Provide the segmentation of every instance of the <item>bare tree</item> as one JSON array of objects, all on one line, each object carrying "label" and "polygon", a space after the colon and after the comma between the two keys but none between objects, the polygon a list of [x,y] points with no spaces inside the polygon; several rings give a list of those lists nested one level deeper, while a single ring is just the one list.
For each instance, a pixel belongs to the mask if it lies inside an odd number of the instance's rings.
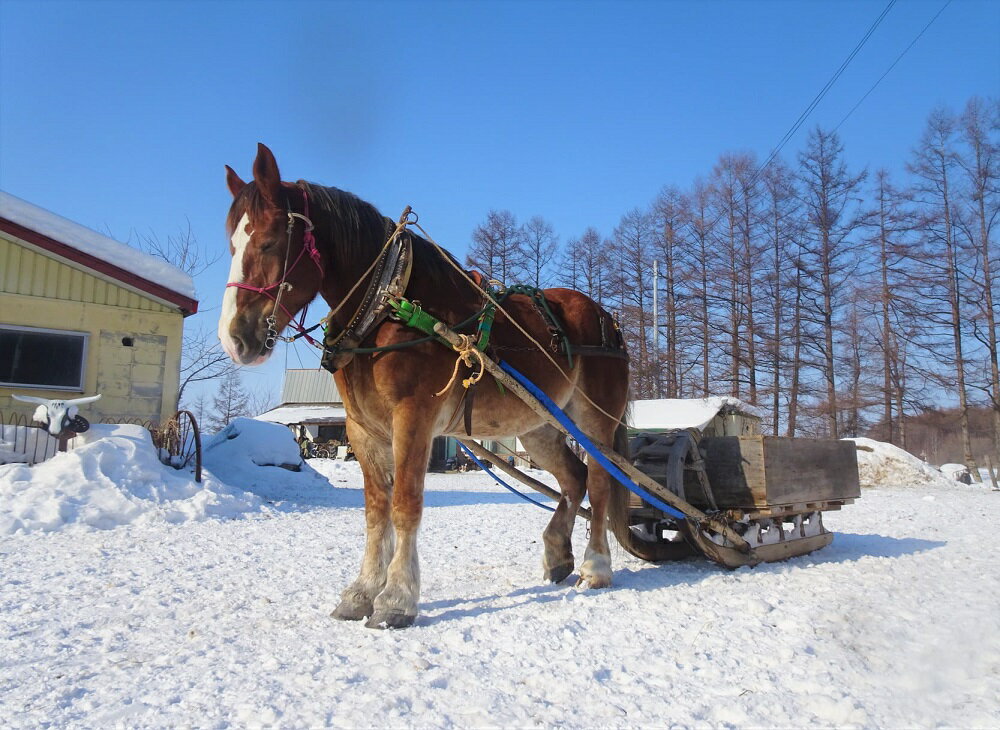
[{"label": "bare tree", "polygon": [[780,432],[782,399],[787,396],[783,378],[789,358],[788,353],[791,342],[787,336],[786,326],[790,324],[792,316],[791,296],[794,292],[794,280],[789,273],[794,271],[793,244],[799,232],[798,206],[793,174],[781,160],[775,158],[761,176],[762,194],[762,220],[763,238],[767,248],[765,270],[761,283],[761,291],[765,296],[760,309],[770,321],[770,333],[762,337],[765,355],[769,359],[772,432],[776,435]]},{"label": "bare tree", "polygon": [[834,339],[843,286],[858,269],[856,242],[851,237],[866,219],[860,207],[859,189],[867,173],[850,174],[843,160],[843,147],[837,135],[817,127],[810,133],[805,151],[799,155],[800,170],[799,174],[801,199],[804,206],[808,247],[804,256],[809,263],[817,296],[813,311],[821,328],[821,338],[811,344],[819,354],[821,371],[826,387],[826,401],[823,406],[828,433],[833,438],[839,438],[836,374],[836,355]]},{"label": "bare tree", "polygon": [[753,175],[756,166],[752,157],[740,154],[728,153],[722,155],[713,170],[712,179],[713,202],[716,218],[720,223],[715,229],[714,264],[715,278],[723,295],[718,298],[719,305],[727,314],[718,321],[728,348],[726,353],[729,364],[730,394],[734,397],[744,397],[744,381],[747,386],[747,396],[752,401],[756,400],[756,337],[754,314],[754,277],[758,263],[755,237],[756,219],[756,187]]},{"label": "bare tree", "polygon": [[691,244],[688,260],[691,271],[690,295],[696,304],[692,309],[700,342],[699,360],[701,367],[700,391],[703,396],[709,396],[711,391],[712,367],[711,351],[713,339],[712,335],[710,301],[710,289],[714,282],[710,283],[711,252],[717,219],[713,218],[711,203],[714,196],[712,187],[698,178],[694,184],[689,203],[689,221]]},{"label": "bare tree", "polygon": [[998,355],[998,315],[994,296],[1000,275],[1000,255],[993,231],[1000,215],[1000,100],[985,101],[974,96],[969,100],[959,121],[959,130],[966,149],[957,159],[965,174],[967,194],[965,215],[959,219],[969,244],[975,262],[970,279],[973,287],[971,300],[975,306],[971,321],[974,336],[986,349],[988,374],[983,387],[992,408],[993,457],[1000,465],[1000,359]]},{"label": "bare tree", "polygon": [[153,256],[168,262],[193,277],[198,276],[222,257],[221,250],[213,254],[209,254],[199,245],[191,227],[190,219],[185,226],[178,229],[177,233],[167,236],[165,241],[160,239],[157,233],[151,230],[147,233],[140,233],[134,229],[130,231],[127,243]]},{"label": "bare tree", "polygon": [[914,253],[908,237],[914,227],[912,215],[905,209],[905,196],[892,183],[888,172],[883,169],[875,172],[874,207],[870,222],[871,234],[866,241],[870,249],[877,252],[877,284],[871,291],[874,309],[873,338],[881,352],[881,423],[885,430],[879,437],[894,444],[902,444],[905,408],[907,347],[912,335],[912,322],[920,316],[921,302],[913,290],[911,277],[914,266]]},{"label": "bare tree", "polygon": [[263,388],[257,387],[252,390],[248,396],[246,409],[249,416],[257,416],[270,410],[277,405],[277,398],[272,388],[268,387]]},{"label": "bare tree", "polygon": [[534,216],[523,225],[521,234],[523,250],[523,268],[527,278],[527,283],[539,288],[544,288],[548,286],[549,274],[548,270],[558,248],[558,239],[551,224],[540,216]]},{"label": "bare tree", "polygon": [[663,329],[665,344],[665,356],[661,361],[659,352],[653,352],[653,361],[656,366],[656,396],[661,396],[661,374],[665,374],[665,397],[670,398],[682,397],[682,361],[683,335],[679,309],[683,285],[686,279],[685,252],[687,245],[685,234],[688,218],[687,201],[677,188],[667,187],[660,192],[653,205],[653,216],[657,234],[653,248],[655,257],[661,262],[660,273],[663,279]]},{"label": "bare tree", "polygon": [[512,283],[521,275],[525,259],[523,233],[513,213],[507,210],[490,210],[485,222],[476,227],[472,234],[473,242],[467,254],[466,264],[479,269],[490,279],[494,279],[504,283]]},{"label": "bare tree", "polygon": [[203,382],[225,376],[236,369],[236,365],[222,349],[214,332],[198,329],[183,336],[178,401],[182,402],[186,387],[192,383]]},{"label": "bare tree", "polygon": [[941,360],[948,362],[952,370],[941,378],[944,387],[953,384],[957,392],[965,462],[978,478],[978,472],[972,451],[969,427],[969,410],[964,336],[965,314],[962,305],[962,261],[956,235],[954,176],[957,160],[954,146],[956,121],[944,108],[938,108],[931,113],[924,133],[908,167],[917,180],[914,189],[915,200],[919,203],[925,255],[923,262],[928,271],[926,298],[942,304],[939,311],[932,311],[928,322],[943,328],[949,334],[951,353],[936,346],[938,342],[928,341],[928,349]]},{"label": "bare tree", "polygon": [[653,374],[648,344],[648,336],[651,319],[649,310],[651,282],[651,246],[653,237],[652,218],[648,212],[636,208],[624,214],[614,232],[616,263],[616,294],[620,305],[621,323],[629,348],[635,358],[632,371],[634,396],[639,398],[650,397],[655,393]]}]

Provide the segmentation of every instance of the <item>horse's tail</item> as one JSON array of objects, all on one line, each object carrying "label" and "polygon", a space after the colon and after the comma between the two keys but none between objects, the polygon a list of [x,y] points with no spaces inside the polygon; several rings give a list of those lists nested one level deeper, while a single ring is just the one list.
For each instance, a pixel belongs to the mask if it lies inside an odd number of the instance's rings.
[{"label": "horse's tail", "polygon": [[[626,549],[630,548],[632,533],[629,526],[629,500],[631,492],[615,479],[611,479],[608,509],[609,528],[616,538]],[[629,408],[622,417],[622,422],[617,428],[614,435],[613,450],[628,460],[629,454],[628,434],[626,425],[629,419]]]}]

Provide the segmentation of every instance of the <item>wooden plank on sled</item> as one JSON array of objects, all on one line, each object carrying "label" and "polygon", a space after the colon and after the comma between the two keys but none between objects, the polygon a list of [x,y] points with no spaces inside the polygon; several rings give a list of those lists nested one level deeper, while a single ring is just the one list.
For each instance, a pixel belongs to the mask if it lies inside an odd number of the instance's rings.
[{"label": "wooden plank on sled", "polygon": [[[750,545],[723,520],[708,517],[705,513],[678,497],[661,485],[635,468],[627,459],[601,444],[595,443],[596,449],[638,485],[697,523],[705,525],[725,536],[737,550],[750,551]],[[522,401],[545,421],[566,435],[571,435],[555,416],[551,413],[525,388],[489,357],[482,357],[482,363],[491,376]],[[434,332],[458,349],[462,346],[462,338],[439,321],[434,327]]]},{"label": "wooden plank on sled", "polygon": [[705,437],[700,442],[707,473],[717,504],[721,509],[772,510],[783,505],[806,505],[812,503],[843,502],[860,496],[856,449],[853,442],[828,439],[817,439],[764,436]]}]

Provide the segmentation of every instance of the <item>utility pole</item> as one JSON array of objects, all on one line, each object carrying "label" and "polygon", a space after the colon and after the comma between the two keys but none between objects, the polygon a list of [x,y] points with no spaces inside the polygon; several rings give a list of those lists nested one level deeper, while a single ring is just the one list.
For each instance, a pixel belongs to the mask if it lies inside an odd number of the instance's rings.
[{"label": "utility pole", "polygon": [[655,383],[655,390],[657,399],[662,397],[659,351],[658,314],[658,261],[654,259],[653,266],[653,320],[652,324],[653,330],[653,360]]}]

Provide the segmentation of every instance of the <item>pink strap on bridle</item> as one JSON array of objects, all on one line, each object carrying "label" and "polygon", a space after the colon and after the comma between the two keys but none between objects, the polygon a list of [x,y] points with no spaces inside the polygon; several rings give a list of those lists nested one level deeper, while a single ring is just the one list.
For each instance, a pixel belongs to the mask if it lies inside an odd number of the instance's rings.
[{"label": "pink strap on bridle", "polygon": [[[308,303],[303,309],[298,322],[294,321],[294,316],[280,301],[281,288],[285,286],[287,277],[307,252],[317,268],[322,279],[324,275],[320,252],[318,250],[313,232],[313,225],[309,217],[309,204],[307,191],[303,189],[304,207],[304,214],[297,214],[288,209],[288,217],[289,221],[286,246],[291,246],[291,233],[295,218],[301,218],[305,226],[302,249],[291,266],[286,268],[280,281],[261,287],[241,282],[230,282],[225,286],[239,288],[263,295],[272,300],[288,317],[290,326],[304,337],[311,344],[317,344],[305,329],[304,324],[308,309]],[[276,296],[270,292],[277,289]]]}]

